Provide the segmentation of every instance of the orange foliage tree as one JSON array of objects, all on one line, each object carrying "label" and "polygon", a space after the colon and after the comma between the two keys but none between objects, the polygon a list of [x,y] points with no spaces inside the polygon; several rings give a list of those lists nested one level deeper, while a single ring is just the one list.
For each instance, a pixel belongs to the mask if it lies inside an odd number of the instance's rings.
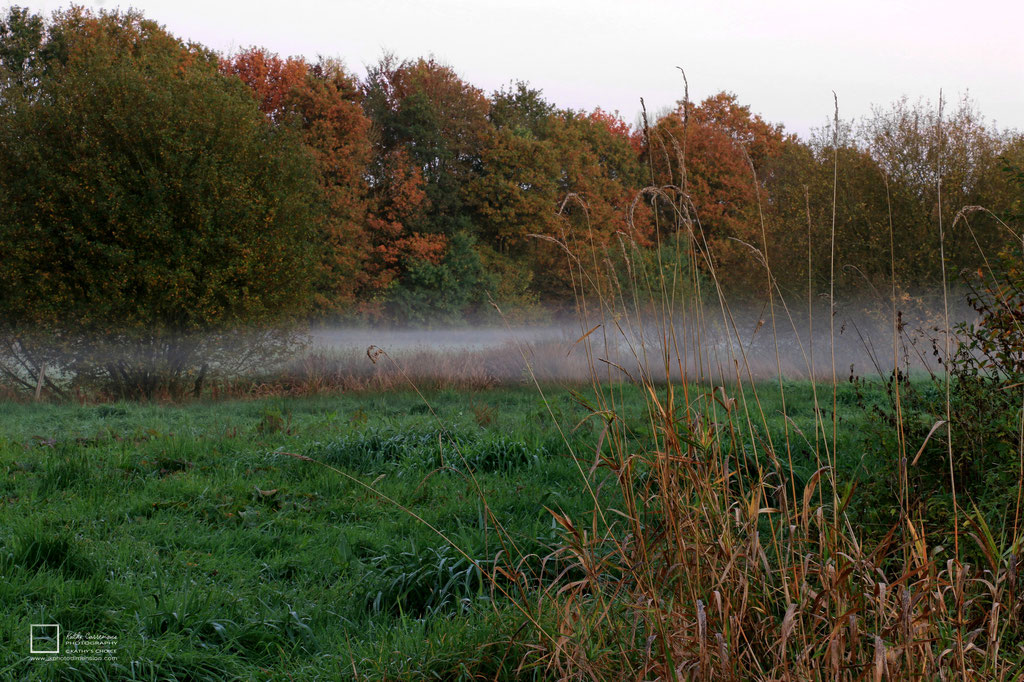
[{"label": "orange foliage tree", "polygon": [[[602,277],[607,274],[603,265],[609,256],[616,258],[637,247],[652,246],[650,211],[638,195],[644,184],[643,167],[633,148],[634,133],[620,125],[610,125],[607,116],[565,111],[552,118],[548,141],[558,162],[556,192],[560,202],[560,226],[554,236],[564,241],[571,252],[581,257],[581,263],[587,263],[590,277]],[[537,252],[538,285],[553,299],[564,299],[572,291],[568,268],[559,265],[565,258],[548,248]]]},{"label": "orange foliage tree", "polygon": [[364,245],[367,209],[367,188],[365,178],[372,151],[368,136],[370,121],[363,113],[357,83],[336,60],[324,60],[310,66],[301,58],[284,59],[263,49],[251,48],[221,61],[221,71],[239,77],[251,90],[261,110],[276,124],[298,126],[302,131],[304,141],[317,163],[322,197],[326,209],[319,226],[322,240],[315,303],[321,314],[335,313],[350,308],[369,283],[366,260],[370,256]]},{"label": "orange foliage tree", "polygon": [[[362,89],[365,110],[372,123],[371,134],[376,158],[369,171],[371,194],[369,243],[373,244],[377,299],[393,299],[402,288],[422,286],[407,275],[441,263],[455,234],[474,235],[477,231],[465,194],[479,168],[481,155],[490,127],[487,117],[489,102],[480,90],[464,82],[452,69],[432,59],[400,62],[389,55],[370,69]],[[478,282],[457,282],[456,286],[473,288]]]},{"label": "orange foliage tree", "polygon": [[759,247],[762,243],[758,205],[758,189],[753,176],[780,152],[784,138],[781,127],[767,123],[746,106],[740,105],[733,94],[719,93],[692,107],[680,101],[677,109],[657,122],[651,131],[647,150],[658,184],[678,186],[687,197],[700,223],[714,262],[727,267],[734,283],[750,284],[752,278],[758,278],[758,266],[752,262],[749,248],[733,240],[738,239]]},{"label": "orange foliage tree", "polygon": [[469,213],[464,203],[462,187],[474,174],[489,128],[487,116],[489,103],[482,91],[466,83],[450,68],[432,59],[400,62],[391,57],[386,57],[370,70],[363,88],[366,112],[373,122],[373,135],[378,155],[385,156],[396,151],[404,151],[410,161],[416,165],[422,175],[428,204],[416,223],[409,225],[412,232],[449,234],[472,229]]}]

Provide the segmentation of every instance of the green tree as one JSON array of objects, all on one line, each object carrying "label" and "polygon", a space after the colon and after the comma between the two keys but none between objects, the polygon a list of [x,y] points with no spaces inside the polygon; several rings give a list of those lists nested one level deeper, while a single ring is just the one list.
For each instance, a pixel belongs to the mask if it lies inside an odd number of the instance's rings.
[{"label": "green tree", "polygon": [[[372,121],[378,155],[385,156],[397,151],[405,152],[422,173],[427,207],[417,222],[406,226],[411,232],[452,234],[458,231],[475,232],[470,213],[463,200],[462,188],[475,174],[479,166],[479,154],[490,124],[487,118],[489,103],[483,92],[465,82],[450,68],[432,59],[400,62],[391,57],[387,57],[370,69],[364,87],[364,109]],[[385,183],[387,179],[373,178],[371,182]]]},{"label": "green tree", "polygon": [[559,200],[557,182],[559,166],[552,145],[545,141],[519,135],[509,128],[501,128],[490,131],[481,153],[480,170],[463,189],[466,203],[474,209],[475,221],[481,235],[502,254],[522,254],[528,247],[528,235],[532,233],[549,234],[555,231],[557,204]]},{"label": "green tree", "polygon": [[836,290],[843,299],[864,298],[864,293],[877,309],[877,292],[889,291],[891,276],[886,178],[876,162],[867,151],[841,133],[838,151],[833,150],[829,131],[823,131],[816,142],[810,145],[792,138],[785,138],[778,153],[763,166],[763,177],[766,191],[762,199],[768,230],[768,250],[774,275],[782,288],[799,300],[806,297],[809,273],[814,296],[828,292],[831,269],[833,198],[835,202],[835,236]]},{"label": "green tree", "polygon": [[[596,282],[608,275],[605,259],[619,257],[624,244],[627,249],[651,247],[653,234],[648,205],[637,197],[641,187],[646,184],[644,169],[633,145],[632,136],[619,120],[599,111],[590,114],[562,110],[552,117],[548,125],[546,141],[557,164],[555,191],[560,218],[555,229],[547,235],[560,241],[578,260],[578,266],[587,270],[587,275]],[[565,251],[549,242],[536,244],[533,263],[537,285],[549,302],[557,304],[572,301],[573,281]]]},{"label": "green tree", "polygon": [[43,48],[46,32],[45,22],[39,15],[30,14],[26,8],[12,7],[0,21],[0,65],[5,75],[4,86],[18,85],[23,87],[31,81],[46,58]]},{"label": "green tree", "polygon": [[17,76],[6,72],[0,117],[0,310],[11,346],[26,351],[25,335],[34,332],[139,349],[137,359],[97,359],[79,343],[72,352],[71,370],[102,375],[119,391],[150,395],[163,382],[173,382],[204,363],[197,334],[285,322],[307,310],[318,245],[313,227],[320,204],[315,164],[296,131],[268,123],[241,82],[218,73],[216,56],[199,46],[184,44],[135,12],[94,14],[76,8],[57,15],[24,63],[45,53],[51,42],[62,46],[32,91],[12,86]]},{"label": "green tree", "polygon": [[527,83],[520,81],[511,86],[493,93],[488,117],[495,128],[507,130],[519,137],[537,139],[543,138],[548,130],[551,118],[556,112],[555,107],[544,99],[542,91],[530,87]]},{"label": "green tree", "polygon": [[485,269],[479,253],[475,250],[475,239],[470,235],[459,232],[450,238],[445,256],[439,263],[416,259],[410,261],[406,266],[404,275],[392,293],[390,305],[393,318],[413,325],[431,325],[459,323],[484,311],[488,294],[494,290],[496,278]]}]

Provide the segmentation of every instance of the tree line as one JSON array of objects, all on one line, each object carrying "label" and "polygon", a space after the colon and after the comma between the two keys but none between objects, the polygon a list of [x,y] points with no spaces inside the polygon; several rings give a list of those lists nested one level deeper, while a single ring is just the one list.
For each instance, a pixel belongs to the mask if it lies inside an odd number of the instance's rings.
[{"label": "tree line", "polygon": [[523,81],[487,94],[435,59],[382,58],[359,80],[337,60],[282,57],[257,46],[227,56],[176,37],[138,12],[60,11],[48,18],[14,7],[0,22],[0,313],[7,329],[81,330],[100,334],[114,323],[121,329],[188,331],[312,319],[452,323],[489,314],[490,302],[525,313],[571,307],[575,284],[565,249],[574,240],[648,268],[684,239],[698,269],[717,271],[719,284],[733,295],[761,300],[768,294],[763,262],[770,261],[780,292],[826,291],[834,268],[838,290],[852,296],[866,289],[889,289],[893,273],[907,292],[941,283],[937,222],[951,227],[960,208],[979,204],[993,213],[972,213],[969,228],[952,231],[946,243],[947,273],[970,272],[1008,245],[1008,235],[995,216],[1013,214],[1022,201],[1012,171],[1024,165],[1024,135],[989,125],[968,98],[944,105],[900,100],[859,121],[837,120],[804,140],[767,121],[726,92],[691,103],[686,100],[633,126],[613,112],[560,109]]}]

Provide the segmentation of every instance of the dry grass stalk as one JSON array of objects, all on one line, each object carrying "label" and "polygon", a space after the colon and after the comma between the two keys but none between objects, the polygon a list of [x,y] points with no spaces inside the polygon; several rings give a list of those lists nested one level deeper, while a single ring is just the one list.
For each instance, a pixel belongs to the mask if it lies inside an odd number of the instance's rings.
[{"label": "dry grass stalk", "polygon": [[[768,680],[1010,680],[1024,660],[1021,649],[1002,644],[1019,640],[1021,538],[995,541],[980,514],[967,515],[955,525],[953,556],[947,560],[921,519],[908,515],[905,451],[920,444],[906,443],[899,410],[899,522],[879,541],[866,543],[845,514],[850,500],[836,474],[837,421],[833,323],[831,438],[825,410],[813,393],[818,422],[812,445],[822,465],[800,492],[792,483],[788,418],[784,443],[773,442],[755,381],[699,222],[685,192],[671,185],[647,188],[654,206],[688,237],[689,248],[658,282],[613,274],[598,279],[584,263],[613,263],[608,253],[590,252],[585,234],[564,240],[580,297],[581,337],[592,372],[593,418],[603,421],[597,460],[619,486],[614,509],[603,496],[588,522],[555,514],[566,544],[559,557],[571,566],[559,579],[536,582],[541,595],[530,607],[537,623],[554,623],[554,638],[539,630],[528,666],[540,666],[561,679]],[[646,397],[652,442],[643,446],[621,412],[623,384],[607,383],[604,344],[628,347],[630,363],[618,362],[620,380],[638,385]],[[700,346],[709,326],[708,311],[696,299],[695,262],[707,275],[722,324],[735,332],[727,352]],[[969,538],[983,548],[987,566],[968,566],[960,563],[959,541]],[[768,275],[766,288],[774,331],[776,291],[767,254],[757,248]],[[895,280],[893,286],[894,371],[901,366]],[[753,461],[738,457],[740,440],[756,449]],[[625,234],[621,243],[626,264],[634,246]],[[647,312],[655,306],[662,314],[652,322]],[[679,375],[692,383],[674,383]]]}]

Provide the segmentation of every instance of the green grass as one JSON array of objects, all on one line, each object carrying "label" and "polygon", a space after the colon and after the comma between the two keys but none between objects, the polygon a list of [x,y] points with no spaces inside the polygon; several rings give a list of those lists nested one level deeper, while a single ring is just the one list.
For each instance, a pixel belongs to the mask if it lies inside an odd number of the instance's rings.
[{"label": "green grass", "polygon": [[[336,472],[285,453],[304,455],[333,465],[417,513],[486,567],[502,547],[479,498],[478,484],[492,512],[524,554],[546,556],[559,540],[548,509],[563,509],[579,519],[593,506],[552,414],[589,470],[600,426],[566,390],[554,391],[545,401],[532,389],[506,389],[469,394],[444,391],[429,395],[429,409],[416,394],[397,393],[162,406],[130,404],[88,406],[0,404],[0,598],[6,617],[0,620],[0,679],[335,679],[348,677],[401,679],[540,676],[543,671],[516,671],[525,651],[509,644],[523,620],[511,603],[494,594],[476,566],[407,513]],[[30,623],[59,623],[63,631],[117,636],[117,661],[32,661],[27,644]],[[843,387],[839,399],[841,469],[853,477],[869,481],[878,463],[864,457],[864,404],[882,399],[879,389]],[[814,415],[808,383],[787,384],[787,411],[803,436],[791,431],[794,480],[804,481],[814,472]],[[638,441],[651,437],[640,395],[626,388],[624,414]],[[785,440],[778,391],[765,384],[760,396],[777,444]]]}]

